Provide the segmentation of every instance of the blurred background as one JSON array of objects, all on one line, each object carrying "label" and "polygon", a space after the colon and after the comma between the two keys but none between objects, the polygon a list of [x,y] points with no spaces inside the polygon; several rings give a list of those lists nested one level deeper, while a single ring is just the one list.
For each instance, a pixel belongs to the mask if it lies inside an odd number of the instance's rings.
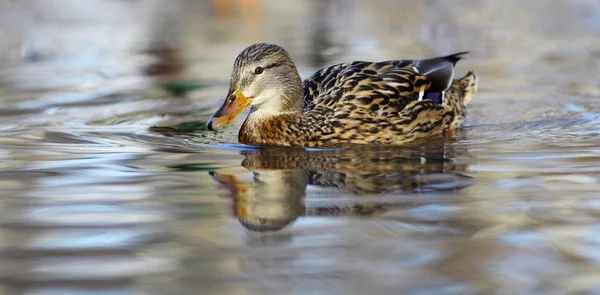
[{"label": "blurred background", "polygon": [[[600,294],[600,78],[600,4],[597,0],[509,1],[375,0],[211,0],[0,0],[0,283],[1,294]],[[304,78],[326,65],[357,60],[416,59],[471,51],[457,66],[458,76],[473,69],[479,78],[479,91],[471,103],[463,132],[450,138],[392,148],[331,151],[284,149],[256,149],[236,144],[240,120],[218,132],[205,131],[205,123],[225,97],[234,59],[246,46],[258,42],[278,43],[289,51]]]}]

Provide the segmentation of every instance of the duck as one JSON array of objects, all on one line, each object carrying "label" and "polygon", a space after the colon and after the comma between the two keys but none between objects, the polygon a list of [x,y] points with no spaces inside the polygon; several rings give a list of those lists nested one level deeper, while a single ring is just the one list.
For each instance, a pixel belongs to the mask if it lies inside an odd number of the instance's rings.
[{"label": "duck", "polygon": [[238,133],[238,142],[253,146],[312,147],[340,146],[347,144],[399,145],[421,138],[452,133],[463,125],[466,114],[466,106],[472,99],[477,90],[477,78],[473,71],[469,71],[465,76],[454,80],[455,65],[468,52],[461,52],[446,56],[420,60],[393,60],[376,62],[358,61],[337,64],[321,69],[303,81],[294,62],[286,50],[279,45],[267,43],[256,43],[245,48],[234,61],[229,88],[225,101],[207,122],[207,130],[214,130],[231,122],[247,107],[251,108]]}]

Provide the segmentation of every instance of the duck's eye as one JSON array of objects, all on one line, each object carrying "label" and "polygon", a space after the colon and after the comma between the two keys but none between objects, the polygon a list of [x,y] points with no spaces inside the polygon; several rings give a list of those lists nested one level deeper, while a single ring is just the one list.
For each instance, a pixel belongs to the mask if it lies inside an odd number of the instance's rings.
[{"label": "duck's eye", "polygon": [[255,74],[258,75],[263,73],[264,69],[265,68],[258,66],[260,67],[257,67],[254,71]]}]

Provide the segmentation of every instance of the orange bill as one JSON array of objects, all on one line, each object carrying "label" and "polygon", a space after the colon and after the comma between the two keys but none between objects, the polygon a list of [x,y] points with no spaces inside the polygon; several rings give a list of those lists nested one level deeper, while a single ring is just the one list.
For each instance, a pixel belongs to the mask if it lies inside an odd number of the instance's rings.
[{"label": "orange bill", "polygon": [[226,100],[213,116],[212,116],[207,125],[208,130],[212,130],[229,123],[235,119],[247,106],[251,104],[252,100],[246,97],[239,91],[237,87],[233,87],[229,92]]}]

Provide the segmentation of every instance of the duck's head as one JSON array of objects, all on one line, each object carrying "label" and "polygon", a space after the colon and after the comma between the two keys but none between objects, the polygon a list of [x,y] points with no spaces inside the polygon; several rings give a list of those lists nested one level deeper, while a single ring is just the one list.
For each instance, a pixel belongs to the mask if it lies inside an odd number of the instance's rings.
[{"label": "duck's head", "polygon": [[234,63],[229,90],[225,101],[208,122],[208,129],[212,130],[229,123],[234,119],[248,106],[252,106],[252,113],[261,116],[275,115],[285,112],[301,111],[303,106],[302,93],[302,81],[294,64],[289,55],[282,47],[273,44],[259,43],[248,47],[239,54]]}]

